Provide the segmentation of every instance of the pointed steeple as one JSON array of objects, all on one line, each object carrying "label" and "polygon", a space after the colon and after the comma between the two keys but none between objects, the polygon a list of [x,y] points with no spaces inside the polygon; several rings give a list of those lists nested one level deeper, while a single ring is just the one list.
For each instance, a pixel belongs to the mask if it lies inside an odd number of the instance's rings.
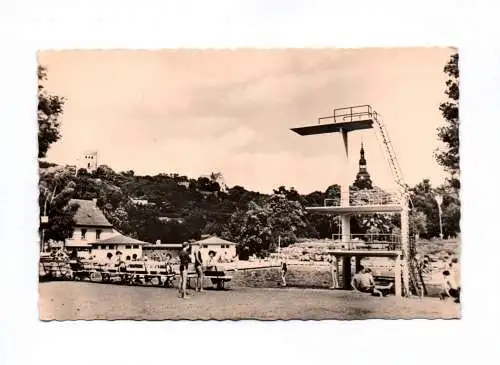
[{"label": "pointed steeple", "polygon": [[354,185],[360,189],[372,189],[372,182],[369,174],[367,170],[367,163],[365,157],[365,153],[363,143],[361,143],[360,155],[359,164],[359,170],[355,180]]},{"label": "pointed steeple", "polygon": [[366,171],[366,164],[365,153],[363,145],[363,142],[361,142],[360,156],[359,165],[360,171]]}]

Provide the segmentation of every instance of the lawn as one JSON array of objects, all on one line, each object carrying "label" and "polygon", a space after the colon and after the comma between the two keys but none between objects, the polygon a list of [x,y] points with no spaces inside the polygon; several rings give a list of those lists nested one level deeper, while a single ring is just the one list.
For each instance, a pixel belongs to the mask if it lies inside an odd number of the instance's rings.
[{"label": "lawn", "polygon": [[256,288],[234,287],[225,291],[208,290],[202,293],[193,293],[188,300],[178,299],[176,289],[124,286],[83,282],[48,282],[39,284],[40,301],[40,320],[114,319],[146,319],[150,320],[213,319],[219,320],[230,319],[259,319],[264,320],[287,319],[357,319],[384,318],[389,319],[406,318],[452,319],[460,317],[460,305],[449,301],[444,302],[434,298],[414,299],[399,299],[395,297],[378,298],[352,292],[339,290],[284,288]]}]

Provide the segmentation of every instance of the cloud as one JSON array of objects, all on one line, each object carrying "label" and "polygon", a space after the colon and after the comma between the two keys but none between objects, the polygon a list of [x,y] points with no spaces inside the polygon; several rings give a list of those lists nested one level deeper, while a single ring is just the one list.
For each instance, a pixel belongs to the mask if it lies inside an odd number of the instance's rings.
[{"label": "cloud", "polygon": [[[337,136],[327,135],[302,138],[289,130],[293,127],[317,123],[317,117],[330,115],[336,107],[364,104],[372,104],[383,116],[407,179],[411,185],[424,177],[439,181],[444,174],[431,156],[437,145],[436,128],[444,123],[437,106],[445,99],[443,67],[452,51],[438,48],[396,49],[323,50],[307,50],[169,51],[43,52],[40,57],[49,70],[47,89],[68,99],[64,112],[62,132],[63,138],[49,149],[49,159],[61,163],[72,163],[77,155],[86,149],[98,149],[103,162],[118,170],[133,169],[139,173],[179,172],[194,176],[217,170],[223,173],[230,184],[238,184],[268,191],[281,184],[294,186],[305,191],[325,188],[338,178],[337,158],[343,154]],[[389,185],[392,177],[372,131],[351,134],[351,154],[357,156],[361,139],[365,142],[370,173],[374,181]],[[355,171],[357,157],[353,157],[352,166]]]}]

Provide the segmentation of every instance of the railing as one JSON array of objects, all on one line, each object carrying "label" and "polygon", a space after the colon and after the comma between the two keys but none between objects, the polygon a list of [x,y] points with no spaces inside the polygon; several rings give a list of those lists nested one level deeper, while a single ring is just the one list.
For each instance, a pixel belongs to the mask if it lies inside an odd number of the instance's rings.
[{"label": "railing", "polygon": [[352,191],[342,191],[340,195],[340,199],[330,198],[324,200],[324,206],[337,206],[348,201],[350,206],[380,205],[385,205],[402,204],[403,200],[403,196],[399,190],[383,191],[375,189],[364,189],[366,190]]},{"label": "railing", "polygon": [[332,248],[344,250],[364,250],[375,251],[379,250],[394,251],[401,249],[401,235],[389,234],[367,233],[369,234],[350,234],[347,241],[342,241],[342,234],[332,234]]},{"label": "railing", "polygon": [[370,105],[361,105],[357,106],[347,107],[334,109],[333,116],[322,117],[318,118],[318,125],[324,120],[330,119],[333,120],[333,123],[342,122],[351,122],[363,120],[376,118],[376,114]]}]

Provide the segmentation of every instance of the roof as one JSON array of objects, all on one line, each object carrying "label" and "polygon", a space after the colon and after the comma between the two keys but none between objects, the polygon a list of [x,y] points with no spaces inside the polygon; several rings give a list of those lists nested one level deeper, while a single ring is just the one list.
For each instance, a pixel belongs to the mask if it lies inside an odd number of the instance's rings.
[{"label": "roof", "polygon": [[154,249],[178,249],[182,248],[182,244],[178,243],[168,243],[166,244],[148,244],[143,246],[143,248]]},{"label": "roof", "polygon": [[90,226],[109,227],[113,227],[106,218],[101,210],[97,206],[93,200],[71,199],[69,204],[78,203],[79,207],[74,215],[75,225],[80,226]]},{"label": "roof", "polygon": [[197,241],[193,244],[208,245],[219,245],[223,244],[228,245],[236,245],[236,243],[225,240],[216,236],[213,236],[199,241]]},{"label": "roof", "polygon": [[91,243],[92,245],[107,244],[112,244],[131,245],[148,245],[149,243],[132,238],[124,235],[120,233],[117,233],[117,234],[111,237]]}]

